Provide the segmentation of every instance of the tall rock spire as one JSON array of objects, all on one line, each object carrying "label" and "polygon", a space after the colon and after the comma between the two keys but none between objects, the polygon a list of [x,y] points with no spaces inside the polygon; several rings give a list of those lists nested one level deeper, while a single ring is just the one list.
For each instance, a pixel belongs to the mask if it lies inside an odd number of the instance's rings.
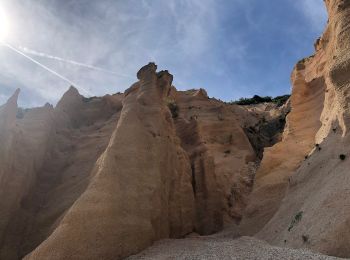
[{"label": "tall rock spire", "polygon": [[18,102],[18,98],[20,91],[19,87],[14,93],[2,107],[0,107],[0,129],[4,128],[8,128],[12,127],[15,121],[18,107],[17,100]]}]

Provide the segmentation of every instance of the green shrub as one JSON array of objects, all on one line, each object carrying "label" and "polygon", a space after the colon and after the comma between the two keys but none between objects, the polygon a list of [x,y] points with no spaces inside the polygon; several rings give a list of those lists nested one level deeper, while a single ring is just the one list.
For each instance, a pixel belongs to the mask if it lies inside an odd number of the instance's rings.
[{"label": "green shrub", "polygon": [[177,118],[179,114],[179,110],[178,106],[174,100],[167,100],[166,103],[167,101],[167,105],[171,113],[173,118]]},{"label": "green shrub", "polygon": [[258,104],[267,102],[267,103],[271,102],[277,104],[277,106],[282,106],[290,97],[290,95],[284,95],[273,98],[269,96],[262,97],[258,95],[255,95],[251,98],[241,98],[238,100],[230,102],[232,104],[243,105],[247,105]]},{"label": "green shrub", "polygon": [[272,98],[268,96],[264,97],[261,97],[257,95],[255,95],[251,98],[241,98],[237,101],[232,102],[239,105],[246,105],[257,104],[267,102],[272,102]]},{"label": "green shrub", "polygon": [[346,159],[346,155],[344,154],[340,154],[339,157],[340,160],[345,160]]},{"label": "green shrub", "polygon": [[294,218],[290,224],[289,229],[288,227],[288,231],[289,231],[297,224],[301,221],[303,213],[303,211],[301,211],[297,213]]},{"label": "green shrub", "polygon": [[272,99],[272,102],[277,104],[277,106],[281,106],[285,104],[290,97],[290,95],[281,95],[283,96],[278,96]]},{"label": "green shrub", "polygon": [[302,239],[304,243],[308,242],[309,240],[309,236],[307,235],[302,235]]}]

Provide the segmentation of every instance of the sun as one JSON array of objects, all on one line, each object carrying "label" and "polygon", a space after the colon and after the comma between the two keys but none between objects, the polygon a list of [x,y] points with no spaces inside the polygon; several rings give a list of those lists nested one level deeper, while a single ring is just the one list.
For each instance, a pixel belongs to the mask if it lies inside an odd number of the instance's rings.
[{"label": "sun", "polygon": [[1,6],[0,9],[0,42],[4,42],[8,36],[9,32],[9,24],[8,19],[5,12]]}]

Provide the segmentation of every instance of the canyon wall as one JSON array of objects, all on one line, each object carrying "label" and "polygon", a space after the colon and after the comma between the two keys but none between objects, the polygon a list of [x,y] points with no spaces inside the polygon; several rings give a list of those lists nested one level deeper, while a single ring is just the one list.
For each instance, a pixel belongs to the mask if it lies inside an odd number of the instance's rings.
[{"label": "canyon wall", "polygon": [[85,98],[73,87],[66,92],[55,107],[48,104],[41,108],[23,109],[17,106],[18,90],[0,110],[0,154],[0,195],[8,199],[0,201],[0,259],[63,259],[67,258],[88,259],[120,259],[140,251],[161,238],[182,238],[194,232],[203,235],[214,234],[233,222],[239,222],[247,202],[247,196],[251,190],[256,169],[263,147],[278,141],[286,110],[272,104],[262,105],[255,110],[253,106],[243,107],[209,98],[205,90],[178,91],[172,85],[172,75],[166,71],[156,72],[156,64],[150,63],[137,73],[138,81],[122,94]]},{"label": "canyon wall", "polygon": [[[1,109],[0,115],[1,127],[1,145],[0,184],[0,192],[2,197],[7,199],[1,200],[0,227],[0,259],[17,259],[30,251],[45,239],[55,228],[66,211],[81,194],[89,183],[89,176],[94,163],[106,147],[116,120],[118,119],[118,111],[121,107],[120,97],[106,96],[102,98],[97,98],[88,104],[83,101],[83,97],[74,88],[70,88],[58,104],[55,109],[48,104],[41,108],[25,109],[17,109],[18,90],[14,95]],[[84,123],[80,118],[85,118]]]},{"label": "canyon wall", "polygon": [[167,71],[157,72],[157,66],[153,62],[145,66],[137,73],[137,82],[122,94],[85,98],[72,86],[54,108],[48,104],[40,108],[22,109],[17,106],[18,90],[0,109],[0,198],[7,198],[0,201],[0,259],[120,259],[139,252],[158,240],[165,238],[181,238],[191,235],[210,235],[233,223],[239,224],[240,235],[251,235],[275,245],[296,248],[308,248],[326,254],[350,258],[348,243],[350,239],[349,173],[350,160],[349,136],[350,116],[350,0],[326,0],[329,19],[325,32],[315,43],[315,54],[297,63],[290,78],[293,86],[291,99],[283,106],[264,104],[240,106],[209,98],[204,89],[179,91],[172,85],[173,76]]},{"label": "canyon wall", "polygon": [[329,16],[329,20],[323,36],[315,42],[316,51],[314,55],[299,62],[294,69],[292,76],[293,88],[291,102],[291,111],[287,118],[287,122],[282,141],[271,148],[266,149],[261,165],[257,173],[253,190],[241,224],[241,234],[254,235],[276,245],[299,248],[304,247],[326,254],[343,257],[350,257],[349,243],[350,239],[349,225],[350,221],[349,192],[350,177],[348,171],[350,166],[349,129],[350,49],[350,0],[325,0]]}]

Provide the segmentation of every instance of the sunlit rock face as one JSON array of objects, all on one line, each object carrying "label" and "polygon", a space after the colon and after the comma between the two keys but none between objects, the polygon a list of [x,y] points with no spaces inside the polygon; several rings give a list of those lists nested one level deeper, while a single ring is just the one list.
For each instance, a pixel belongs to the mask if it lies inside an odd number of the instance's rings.
[{"label": "sunlit rock face", "polygon": [[[258,126],[275,122],[277,117],[285,115],[284,110],[272,104],[262,104],[254,110],[254,106],[242,107],[209,98],[205,90],[178,91],[172,85],[173,76],[167,71],[157,72],[157,66],[151,62],[137,73],[138,81],[122,94],[85,98],[73,86],[65,93],[55,108],[48,104],[40,108],[24,109],[17,107],[18,90],[0,110],[0,136],[2,145],[0,149],[0,194],[7,199],[0,201],[0,259],[65,259],[69,258],[88,259],[120,259],[145,249],[155,241],[164,238],[181,238],[193,232],[203,235],[209,235],[219,231],[232,222],[239,223],[251,189],[255,172],[259,159],[256,147],[246,133],[247,128],[255,127],[257,137],[261,134]],[[281,129],[272,127],[264,136],[277,136]],[[259,151],[264,148],[260,144]]]},{"label": "sunlit rock face", "polygon": [[257,173],[254,187],[241,226],[241,234],[253,234],[273,244],[297,248],[302,247],[307,247],[326,254],[344,257],[350,257],[349,243],[350,239],[349,224],[350,219],[349,194],[348,188],[350,183],[348,172],[350,165],[348,158],[350,150],[349,145],[349,131],[350,47],[350,0],[325,0],[329,15],[329,20],[323,36],[315,43],[316,51],[314,55],[301,61],[296,65],[292,74],[293,88],[291,102],[291,111],[287,118],[287,125],[281,142],[266,150],[260,167]]}]

